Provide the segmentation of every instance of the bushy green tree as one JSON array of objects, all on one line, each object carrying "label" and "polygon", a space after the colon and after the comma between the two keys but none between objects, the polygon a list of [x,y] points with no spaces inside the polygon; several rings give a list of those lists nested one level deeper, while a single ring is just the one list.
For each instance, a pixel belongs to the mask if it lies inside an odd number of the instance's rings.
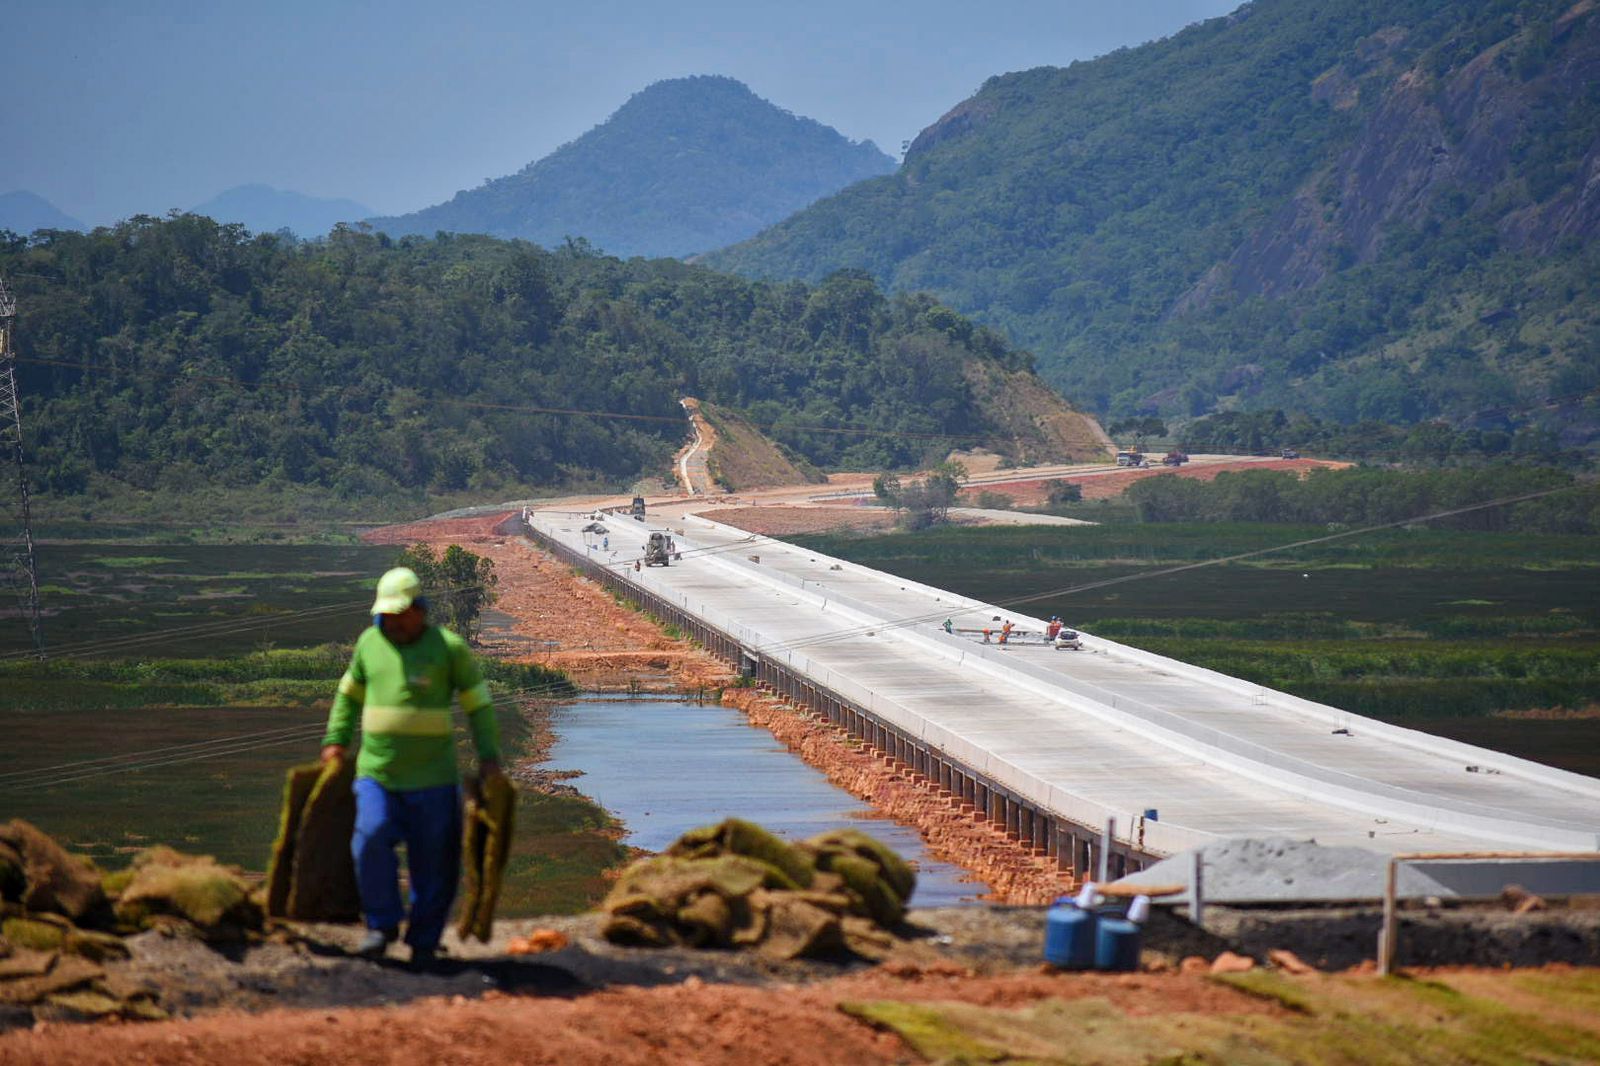
[{"label": "bushy green tree", "polygon": [[447,546],[442,554],[436,554],[429,545],[420,543],[403,550],[396,560],[396,566],[408,566],[417,573],[429,602],[431,620],[450,629],[474,644],[478,643],[481,631],[481,611],[498,600],[498,580],[493,561],[454,544]]},{"label": "bushy green tree", "polygon": [[899,477],[890,471],[876,476],[872,483],[874,495],[880,502],[888,506],[898,507],[902,490],[902,486]]},{"label": "bushy green tree", "polygon": [[1068,503],[1080,502],[1083,498],[1082,487],[1080,483],[1067,481],[1060,479],[1046,480],[1047,500],[1050,506],[1057,506]]}]

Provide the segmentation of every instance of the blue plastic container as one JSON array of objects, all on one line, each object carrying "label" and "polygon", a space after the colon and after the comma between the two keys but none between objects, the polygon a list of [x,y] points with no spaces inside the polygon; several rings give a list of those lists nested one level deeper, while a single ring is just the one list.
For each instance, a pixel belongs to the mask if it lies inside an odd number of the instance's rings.
[{"label": "blue plastic container", "polygon": [[1139,926],[1125,918],[1103,918],[1097,925],[1095,941],[1094,960],[1095,969],[1105,971],[1134,971],[1138,969],[1141,952],[1142,933]]},{"label": "blue plastic container", "polygon": [[1096,929],[1094,952],[1094,968],[1102,971],[1125,972],[1136,971],[1139,967],[1142,945],[1142,923],[1148,915],[1148,900],[1140,896],[1134,903],[1127,916],[1110,916],[1101,918]]},{"label": "blue plastic container", "polygon": [[1096,931],[1100,921],[1092,908],[1094,890],[1091,884],[1085,886],[1077,900],[1064,896],[1058,899],[1047,912],[1044,951],[1045,961],[1061,969],[1081,970],[1091,968],[1095,965],[1096,945]]}]

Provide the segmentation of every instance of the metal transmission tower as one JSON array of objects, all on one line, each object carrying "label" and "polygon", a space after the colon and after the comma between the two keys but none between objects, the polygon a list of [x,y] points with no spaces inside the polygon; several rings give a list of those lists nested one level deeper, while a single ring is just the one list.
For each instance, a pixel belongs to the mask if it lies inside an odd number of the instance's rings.
[{"label": "metal transmission tower", "polygon": [[7,545],[6,557],[0,560],[18,589],[36,653],[41,658],[45,657],[40,611],[39,589],[31,526],[31,511],[27,478],[25,473],[19,398],[15,372],[15,353],[13,343],[16,303],[4,280],[0,277],[0,447],[10,452],[14,460],[21,510],[21,540]]}]

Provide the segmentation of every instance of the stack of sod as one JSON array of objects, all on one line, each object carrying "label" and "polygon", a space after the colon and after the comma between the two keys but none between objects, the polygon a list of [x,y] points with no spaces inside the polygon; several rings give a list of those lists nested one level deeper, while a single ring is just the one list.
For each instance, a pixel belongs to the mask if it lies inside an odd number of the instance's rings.
[{"label": "stack of sod", "polygon": [[886,931],[899,924],[915,884],[914,872],[895,852],[857,830],[838,830],[792,846],[753,823],[730,818],[720,824],[687,832],[664,854],[639,861],[625,870],[603,904],[603,934],[612,942],[642,946],[751,947],[773,958],[822,957],[850,952],[872,958],[882,957],[893,940]]}]

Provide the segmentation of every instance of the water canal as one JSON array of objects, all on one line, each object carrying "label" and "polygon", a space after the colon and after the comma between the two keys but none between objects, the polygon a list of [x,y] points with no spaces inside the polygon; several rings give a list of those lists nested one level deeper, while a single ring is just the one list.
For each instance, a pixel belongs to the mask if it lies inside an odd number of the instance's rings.
[{"label": "water canal", "polygon": [[[596,802],[626,824],[625,844],[654,851],[664,849],[683,830],[734,815],[752,819],[793,840],[844,824],[862,828],[889,844],[919,866],[918,906],[943,905],[977,897],[987,887],[963,880],[961,869],[928,858],[915,831],[878,817],[730,708],[662,700],[611,699],[588,699],[554,709],[558,740],[551,765],[583,772],[572,784],[595,803],[525,793],[518,814],[518,840],[500,913],[508,918],[582,909],[605,891],[601,870],[625,857]],[[99,709],[58,707],[47,710],[9,710],[0,715],[7,759],[0,777],[0,819],[24,817],[106,868],[123,867],[141,848],[164,843],[256,871],[264,870],[275,833],[284,771],[316,757],[326,711],[310,707],[154,707]],[[502,705],[502,732],[513,751],[527,733],[517,712]]]},{"label": "water canal", "polygon": [[625,844],[661,852],[686,830],[735,816],[755,822],[789,840],[797,841],[837,827],[859,828],[887,844],[918,867],[918,884],[912,903],[923,908],[971,902],[988,890],[957,867],[930,857],[916,831],[885,818],[834,785],[733,708],[668,700],[596,697],[563,705],[552,716],[556,736],[548,766],[583,774],[571,783],[626,825]]}]

